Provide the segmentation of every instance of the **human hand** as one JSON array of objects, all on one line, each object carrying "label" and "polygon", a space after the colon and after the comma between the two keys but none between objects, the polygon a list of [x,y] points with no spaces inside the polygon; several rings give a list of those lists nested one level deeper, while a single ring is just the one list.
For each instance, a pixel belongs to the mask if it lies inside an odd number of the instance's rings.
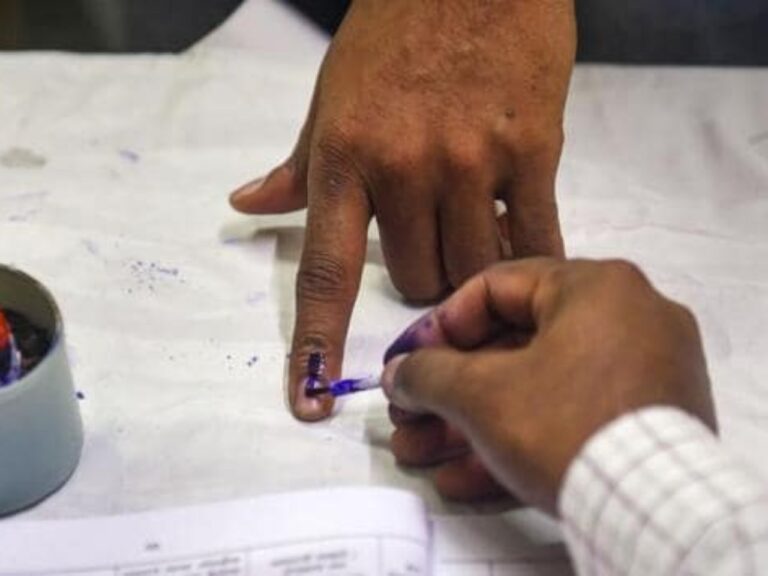
[{"label": "human hand", "polygon": [[[626,413],[651,405],[669,405],[685,410],[713,429],[717,428],[703,351],[694,317],[685,308],[661,296],[635,266],[624,262],[556,261],[542,258],[498,265],[471,279],[445,302],[409,329],[390,349],[383,379],[384,390],[395,405],[393,452],[402,463],[437,466],[437,488],[450,496],[471,497],[499,491],[493,479],[522,501],[556,515],[557,497],[565,472],[586,441],[602,426]],[[451,433],[435,432],[437,424]]]},{"label": "human hand", "polygon": [[331,398],[306,398],[301,387],[310,352],[325,352],[330,378],[339,376],[349,320],[359,286],[370,218],[377,217],[387,267],[395,287],[410,301],[431,302],[502,256],[494,209],[495,198],[505,201],[511,251],[516,258],[536,254],[563,255],[553,187],[562,143],[562,116],[575,50],[575,27],[572,0],[557,0],[414,2],[410,0],[355,0],[332,44],[321,68],[308,118],[291,157],[264,179],[245,185],[230,198],[235,209],[251,214],[280,213],[308,207],[306,237],[297,279],[297,311],[289,373],[289,397],[296,417],[312,421],[330,414]]}]

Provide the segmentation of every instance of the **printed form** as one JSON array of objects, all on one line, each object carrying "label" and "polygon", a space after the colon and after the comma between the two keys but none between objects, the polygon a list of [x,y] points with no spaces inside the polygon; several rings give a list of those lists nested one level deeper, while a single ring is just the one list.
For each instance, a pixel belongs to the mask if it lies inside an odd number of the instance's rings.
[{"label": "printed form", "polygon": [[478,576],[533,575],[557,576],[573,574],[553,523],[525,512],[511,516],[442,516],[430,520],[422,500],[414,494],[394,489],[365,487],[333,489],[270,495],[253,500],[237,501],[111,517],[47,521],[0,521],[0,576],[325,576]]},{"label": "printed form", "polygon": [[352,575],[418,576],[429,574],[429,525],[422,501],[417,496],[401,491],[371,488],[349,488],[266,496],[259,499],[121,516],[65,521],[0,522],[0,576],[225,576]]}]

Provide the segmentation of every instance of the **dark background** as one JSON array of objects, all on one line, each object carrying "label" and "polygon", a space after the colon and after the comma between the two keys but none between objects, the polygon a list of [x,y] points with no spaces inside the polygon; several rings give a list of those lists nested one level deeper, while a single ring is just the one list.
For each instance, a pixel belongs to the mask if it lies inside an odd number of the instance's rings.
[{"label": "dark background", "polygon": [[223,21],[241,4],[242,0],[0,0],[0,49],[53,49],[79,51],[134,52],[176,52],[187,48]]},{"label": "dark background", "polygon": [[[599,62],[746,65],[768,65],[768,0],[577,0],[579,28],[579,60]],[[0,49],[59,49],[81,51],[133,52],[137,51],[176,52],[185,49],[229,16],[242,0],[0,0]],[[331,33],[338,26],[350,0],[285,0]]]}]

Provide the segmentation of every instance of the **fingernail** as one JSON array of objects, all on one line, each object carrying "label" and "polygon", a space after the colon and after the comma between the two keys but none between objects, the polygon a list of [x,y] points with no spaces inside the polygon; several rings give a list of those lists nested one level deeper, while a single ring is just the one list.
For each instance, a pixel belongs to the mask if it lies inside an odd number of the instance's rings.
[{"label": "fingernail", "polygon": [[384,370],[381,377],[381,382],[382,388],[386,396],[391,399],[393,397],[395,386],[395,379],[397,371],[403,360],[407,359],[407,354],[400,354],[390,359],[385,366]]},{"label": "fingernail", "polygon": [[413,323],[399,336],[395,340],[386,351],[384,355],[384,364],[388,363],[394,356],[411,352],[418,348],[430,345],[437,342],[439,338],[435,330],[435,323],[432,310],[418,319]]},{"label": "fingernail", "polygon": [[301,382],[294,399],[293,408],[294,415],[299,419],[305,421],[316,421],[324,418],[329,415],[332,407],[332,398],[326,395],[321,397],[311,397],[306,395],[306,389],[307,379],[301,380]]},{"label": "fingernail", "polygon": [[267,177],[261,177],[242,186],[230,194],[230,202],[234,204],[246,197],[258,191],[265,181]]}]

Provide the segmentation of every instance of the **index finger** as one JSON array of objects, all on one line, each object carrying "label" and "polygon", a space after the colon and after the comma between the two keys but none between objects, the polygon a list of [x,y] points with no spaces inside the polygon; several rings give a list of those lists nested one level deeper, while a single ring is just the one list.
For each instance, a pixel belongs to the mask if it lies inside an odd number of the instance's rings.
[{"label": "index finger", "polygon": [[348,326],[358,291],[367,244],[367,231],[371,213],[364,186],[353,168],[328,159],[320,152],[311,156],[308,177],[308,210],[305,240],[296,282],[296,316],[289,370],[288,393],[291,408],[295,416],[301,420],[314,421],[329,416],[333,406],[332,397],[307,397],[304,389],[309,355],[314,352],[323,352],[326,359],[327,378],[337,378],[340,374]]}]

